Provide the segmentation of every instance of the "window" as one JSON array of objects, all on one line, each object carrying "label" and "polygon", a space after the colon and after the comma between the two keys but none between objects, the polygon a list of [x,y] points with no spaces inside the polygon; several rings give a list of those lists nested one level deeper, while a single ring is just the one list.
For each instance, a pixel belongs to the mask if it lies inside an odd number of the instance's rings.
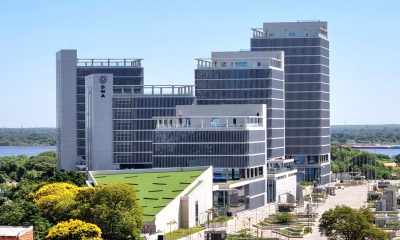
[{"label": "window", "polygon": [[191,119],[189,118],[184,118],[183,125],[183,127],[190,127],[191,125]]},{"label": "window", "polygon": [[195,203],[195,220],[196,226],[199,226],[199,205],[197,200]]},{"label": "window", "polygon": [[222,125],[222,123],[221,119],[217,118],[212,118],[210,123],[211,125],[211,127],[217,127]]}]

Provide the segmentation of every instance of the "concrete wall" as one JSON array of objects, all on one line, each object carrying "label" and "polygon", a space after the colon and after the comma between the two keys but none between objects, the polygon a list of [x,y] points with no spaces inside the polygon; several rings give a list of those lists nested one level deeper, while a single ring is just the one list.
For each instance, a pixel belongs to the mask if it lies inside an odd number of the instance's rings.
[{"label": "concrete wall", "polygon": [[118,167],[113,164],[113,110],[112,106],[113,96],[113,74],[93,74],[85,77],[86,85],[85,101],[86,109],[86,158],[89,163],[89,170],[98,170],[115,169]]},{"label": "concrete wall", "polygon": [[[195,226],[195,202],[198,201],[199,205],[199,217],[200,223],[206,222],[206,217],[204,217],[205,212],[212,207],[212,167],[210,167],[193,182],[182,192],[164,208],[156,215],[155,219],[156,231],[160,231],[165,234],[171,230],[175,230],[183,225],[181,215],[182,211],[181,206],[181,197],[188,198],[188,207],[187,211],[189,216],[188,223],[189,227]],[[185,196],[193,187],[197,185],[200,180],[201,184],[194,189],[188,196]],[[177,224],[171,225],[171,229],[168,223],[171,221],[176,221]]]},{"label": "concrete wall", "polygon": [[[294,174],[291,172],[283,174],[287,176],[286,177],[278,180],[276,180],[276,201],[279,202],[286,202],[287,198],[286,198],[288,193],[292,194],[295,198],[296,200],[296,184],[297,184],[296,180],[296,176],[295,172],[297,171],[294,171]],[[293,176],[288,176],[291,175]]]},{"label": "concrete wall", "polygon": [[56,112],[56,121],[58,137],[57,141],[58,169],[75,170],[77,160],[77,139],[76,112],[77,108],[76,97],[76,82],[77,50],[59,50],[56,55]]},{"label": "concrete wall", "polygon": [[[32,226],[30,227],[25,228],[27,229],[22,229],[14,236],[1,236],[1,232],[0,234],[0,240],[34,240],[34,235],[33,228]],[[7,228],[13,228],[11,226]],[[5,234],[8,235],[12,235],[10,234]],[[5,226],[6,228],[8,227],[6,226]],[[4,230],[4,229],[2,230],[3,232]],[[1,228],[0,230],[1,231]]]}]

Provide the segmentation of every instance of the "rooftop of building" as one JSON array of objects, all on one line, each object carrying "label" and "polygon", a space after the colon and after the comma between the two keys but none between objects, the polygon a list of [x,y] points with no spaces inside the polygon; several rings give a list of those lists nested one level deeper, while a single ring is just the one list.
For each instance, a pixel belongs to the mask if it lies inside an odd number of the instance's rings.
[{"label": "rooftop of building", "polygon": [[3,237],[17,237],[22,235],[30,231],[33,231],[33,227],[31,226],[0,226],[0,236]]},{"label": "rooftop of building", "polygon": [[280,70],[283,70],[284,51],[245,51],[236,51],[216,52],[212,52],[211,58],[200,58],[196,59],[198,62],[198,69],[207,68],[221,69],[250,68],[272,68]]},{"label": "rooftop of building", "polygon": [[114,85],[114,95],[119,96],[141,96],[139,97],[148,96],[194,96],[194,85]]},{"label": "rooftop of building", "polygon": [[112,68],[119,67],[135,67],[140,68],[141,66],[141,61],[144,59],[136,58],[125,58],[117,59],[119,58],[98,59],[92,58],[94,59],[78,59],[77,62],[77,67],[114,67]]},{"label": "rooftop of building", "polygon": [[328,38],[328,27],[326,21],[314,21],[306,20],[308,21],[286,22],[266,22],[263,24],[263,28],[252,28],[253,34],[253,38],[285,38],[308,37],[320,37],[326,39]]},{"label": "rooftop of building", "polygon": [[[135,173],[125,173],[123,170],[119,171],[99,171],[99,173],[91,172],[97,184],[101,185],[104,184],[108,184],[123,183],[131,185],[135,190],[137,198],[144,211],[144,221],[153,221],[156,215],[192,183],[205,171],[203,170],[189,170],[181,169],[181,171],[176,170],[174,171],[168,171],[168,169],[151,169],[147,170],[138,171]],[[188,194],[194,189],[190,189],[186,194]],[[195,188],[199,185],[196,185],[192,188]]]}]

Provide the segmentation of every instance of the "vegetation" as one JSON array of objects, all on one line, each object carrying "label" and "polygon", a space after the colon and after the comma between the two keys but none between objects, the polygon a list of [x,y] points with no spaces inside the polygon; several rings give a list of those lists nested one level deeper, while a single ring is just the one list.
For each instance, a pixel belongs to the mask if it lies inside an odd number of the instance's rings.
[{"label": "vegetation", "polygon": [[91,240],[99,239],[102,233],[100,228],[94,224],[88,223],[78,220],[72,220],[72,219],[68,221],[60,222],[58,224],[51,228],[46,238],[48,240],[80,240],[84,239]]},{"label": "vegetation", "polygon": [[368,179],[391,179],[393,174],[394,175],[400,176],[400,169],[385,166],[384,163],[388,163],[392,162],[389,156],[381,154],[376,154],[340,146],[334,143],[331,147],[332,169],[332,173],[351,172],[359,172],[363,174]]},{"label": "vegetation", "polygon": [[286,212],[280,212],[282,213],[277,213],[274,218],[274,221],[275,223],[284,225],[293,223],[295,220],[295,216],[293,214]]},{"label": "vegetation", "polygon": [[[0,225],[33,225],[36,237],[43,240],[48,234],[51,227],[63,222],[74,219],[97,225],[104,233],[102,238],[115,240],[126,239],[140,239],[140,230],[143,224],[142,210],[137,201],[133,186],[111,184],[106,186],[94,187],[84,187],[86,176],[80,173],[56,170],[56,157],[54,152],[46,152],[33,157],[23,156],[0,157],[0,189],[5,193],[0,199]],[[76,239],[70,236],[62,238],[50,233],[48,239]],[[57,229],[66,229],[65,225],[59,225]]]},{"label": "vegetation", "polygon": [[308,234],[313,232],[311,231],[313,231],[311,227],[305,227],[304,230],[304,234]]},{"label": "vegetation", "polygon": [[169,240],[174,240],[182,238],[190,235],[203,230],[205,229],[202,227],[193,227],[191,228],[184,228],[178,229],[174,231],[170,232],[166,234],[166,239]]},{"label": "vegetation", "polygon": [[57,135],[56,129],[52,128],[0,128],[0,146],[52,146],[56,144],[56,133]]},{"label": "vegetation", "polygon": [[34,203],[52,223],[55,223],[69,219],[76,219],[95,224],[101,228],[105,239],[121,240],[124,239],[140,239],[140,230],[143,224],[142,213],[142,209],[138,204],[134,190],[131,186],[123,184],[114,184],[105,186],[93,187],[78,187],[74,185],[66,183],[55,183],[42,186],[36,191],[29,194],[27,198]]},{"label": "vegetation", "polygon": [[179,171],[177,172],[171,172],[165,173],[161,172],[141,174],[124,174],[102,175],[95,175],[96,182],[100,185],[105,184],[127,183],[135,188],[137,198],[143,207],[144,213],[144,221],[152,221],[157,213],[163,208],[159,206],[165,206],[173,200],[177,196],[204,171]]},{"label": "vegetation", "polygon": [[373,240],[384,240],[389,239],[388,234],[374,225],[375,218],[373,214],[369,209],[363,208],[357,210],[344,205],[340,206],[336,206],[334,209],[330,209],[322,214],[320,221],[319,228],[320,233],[326,236],[330,239],[357,240],[362,240],[366,239]]},{"label": "vegetation", "polygon": [[345,144],[348,143],[368,143],[391,144],[400,144],[400,125],[360,125],[346,126],[342,125],[340,126],[331,126],[331,132],[332,142],[335,143]]},{"label": "vegetation", "polygon": [[214,218],[209,222],[212,223],[219,223],[226,222],[232,219],[234,217],[226,216],[219,216]]},{"label": "vegetation", "polygon": [[74,217],[82,219],[96,224],[103,230],[103,238],[113,240],[136,239],[140,239],[140,231],[143,225],[143,211],[136,198],[136,194],[133,188],[126,184],[110,184],[112,185],[101,186],[93,188],[82,188],[76,196],[75,201],[80,204],[75,205],[75,209],[72,213]]}]

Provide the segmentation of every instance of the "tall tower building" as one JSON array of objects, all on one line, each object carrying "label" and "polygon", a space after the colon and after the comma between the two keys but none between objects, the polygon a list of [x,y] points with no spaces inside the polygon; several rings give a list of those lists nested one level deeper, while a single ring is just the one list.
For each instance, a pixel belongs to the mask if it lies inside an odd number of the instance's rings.
[{"label": "tall tower building", "polygon": [[175,116],[175,105],[193,104],[194,99],[193,92],[193,86],[184,85],[174,86],[145,86],[143,78],[143,69],[141,65],[141,59],[77,59],[77,50],[61,50],[56,54],[57,64],[57,118],[58,140],[57,149],[59,169],[73,170],[86,168],[87,165],[90,170],[133,168],[147,168],[152,167],[152,133],[156,125],[152,117],[157,116]]},{"label": "tall tower building", "polygon": [[329,183],[331,171],[330,162],[330,124],[329,49],[327,22],[314,21],[312,22],[292,22],[264,23],[263,29],[253,29],[253,36],[251,40],[251,51],[284,51],[285,55],[285,118],[286,156],[295,160],[298,171],[298,181],[315,181],[321,184]]},{"label": "tall tower building", "polygon": [[113,74],[113,84],[116,86],[120,85],[122,86],[129,85],[138,87],[133,91],[142,91],[143,81],[143,69],[141,66],[141,59],[78,59],[77,54],[77,50],[59,50],[56,55],[56,72],[57,104],[57,125],[58,137],[57,141],[58,169],[75,170],[78,165],[85,165],[85,90],[85,77],[91,74]]}]

